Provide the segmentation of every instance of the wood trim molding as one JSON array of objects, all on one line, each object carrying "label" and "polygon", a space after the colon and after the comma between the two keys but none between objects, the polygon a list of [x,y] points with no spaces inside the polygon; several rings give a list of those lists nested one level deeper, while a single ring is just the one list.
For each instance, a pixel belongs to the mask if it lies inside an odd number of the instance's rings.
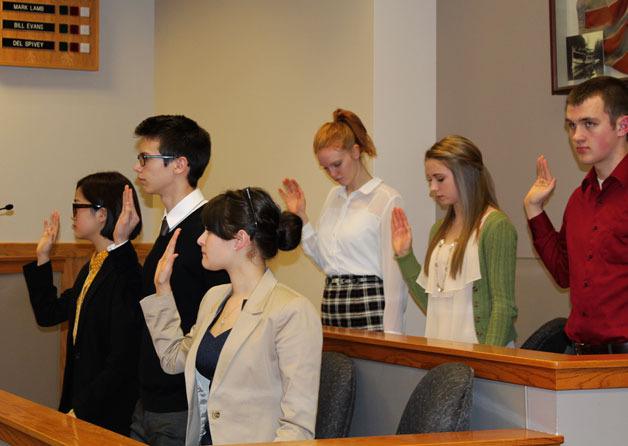
[{"label": "wood trim molding", "polygon": [[324,350],[341,352],[351,357],[424,369],[428,369],[446,362],[463,362],[474,368],[476,377],[490,380],[554,390],[569,390],[615,388],[628,388],[628,354],[579,356],[548,353],[519,349],[443,341],[412,336],[408,336],[332,327],[325,327],[323,331],[324,335]]},{"label": "wood trim molding", "polygon": [[[100,445],[105,444],[127,446],[138,446],[142,444],[136,441],[4,391],[0,390],[0,439],[14,446],[33,445],[65,445],[72,444],[84,446]],[[496,446],[501,445],[510,446],[557,445],[562,444],[564,440],[562,436],[521,429],[509,429],[505,430],[494,430],[445,433],[334,439],[291,442],[293,446],[347,446],[351,445],[370,446],[407,446],[411,445],[432,446],[442,445],[457,446],[471,445],[476,446]],[[261,443],[267,446],[275,445],[276,443]]]},{"label": "wood trim molding", "polygon": [[[27,263],[36,259],[35,255],[37,243],[0,243],[0,274],[13,274],[22,272],[22,266]],[[85,263],[93,251],[92,245],[88,243],[57,243],[53,249],[51,256],[53,271],[59,272],[63,272],[66,267],[64,262],[71,261],[79,261],[81,265]],[[142,262],[152,247],[152,243],[134,243],[138,256]],[[75,277],[71,277],[70,280],[72,283]]]}]

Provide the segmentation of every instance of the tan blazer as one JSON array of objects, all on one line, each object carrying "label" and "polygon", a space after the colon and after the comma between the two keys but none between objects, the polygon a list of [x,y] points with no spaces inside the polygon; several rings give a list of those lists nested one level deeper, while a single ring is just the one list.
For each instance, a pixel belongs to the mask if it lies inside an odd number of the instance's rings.
[{"label": "tan blazer", "polygon": [[[322,344],[322,329],[319,315],[308,300],[293,290],[277,282],[271,271],[267,270],[243,308],[221,352],[206,403],[212,441],[216,444],[302,440],[313,438],[316,419]],[[141,304],[154,345],[164,371],[171,374],[185,372],[188,412],[186,446],[199,445],[201,430],[201,406],[205,401],[197,395],[195,363],[199,344],[221,304],[231,293],[231,284],[211,288],[203,298],[195,325],[187,336],[181,331],[179,316],[172,295],[152,295],[142,299]]]}]

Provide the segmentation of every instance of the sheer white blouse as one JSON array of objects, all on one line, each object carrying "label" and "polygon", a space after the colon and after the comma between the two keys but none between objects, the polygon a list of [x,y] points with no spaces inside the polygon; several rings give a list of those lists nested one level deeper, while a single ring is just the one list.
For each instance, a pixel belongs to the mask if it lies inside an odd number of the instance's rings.
[{"label": "sheer white blouse", "polygon": [[348,274],[357,275],[375,275],[383,279],[385,301],[384,316],[384,332],[404,333],[405,313],[407,303],[408,291],[395,260],[391,239],[391,216],[393,207],[402,207],[402,198],[396,190],[384,184],[380,178],[372,178],[359,189],[348,195],[344,186],[334,187],[330,192],[323,206],[316,231],[310,222],[303,227],[302,240],[304,252],[324,271],[327,276]]}]

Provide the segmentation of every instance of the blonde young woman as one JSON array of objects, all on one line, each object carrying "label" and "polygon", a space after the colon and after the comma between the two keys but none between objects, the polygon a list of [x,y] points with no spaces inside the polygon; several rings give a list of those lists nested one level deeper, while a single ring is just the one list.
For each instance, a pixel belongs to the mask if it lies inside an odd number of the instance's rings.
[{"label": "blonde young woman", "polygon": [[412,233],[406,217],[401,209],[394,209],[392,220],[393,235],[392,240],[400,269],[414,299],[426,316],[426,337],[465,342],[503,346],[512,345],[515,338],[514,322],[517,312],[514,297],[516,246],[517,234],[507,216],[499,210],[488,170],[483,164],[481,152],[471,141],[461,136],[447,136],[432,146],[425,154],[425,171],[431,195],[438,204],[447,209],[445,218],[437,222],[430,231],[430,240],[422,269],[412,251]]},{"label": "blonde young woman", "polygon": [[279,191],[288,209],[300,216],[304,223],[302,244],[304,251],[327,275],[321,310],[323,325],[402,333],[404,329],[404,318],[407,299],[407,290],[396,264],[390,242],[391,232],[390,225],[392,209],[403,204],[398,192],[369,173],[364,164],[364,157],[376,157],[376,149],[360,118],[350,111],[339,109],[333,113],[333,121],[323,124],[314,137],[313,147],[319,164],[338,185],[331,190],[322,209],[317,229],[310,223],[306,210],[305,194],[295,179],[283,179],[283,189]]}]

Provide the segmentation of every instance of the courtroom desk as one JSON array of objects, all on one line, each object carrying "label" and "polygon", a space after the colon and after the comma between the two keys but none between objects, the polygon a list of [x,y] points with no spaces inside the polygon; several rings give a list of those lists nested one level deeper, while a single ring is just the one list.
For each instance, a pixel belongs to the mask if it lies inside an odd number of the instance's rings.
[{"label": "courtroom desk", "polygon": [[351,432],[352,436],[382,435],[394,432],[408,397],[420,379],[430,368],[445,362],[461,362],[470,365],[475,371],[472,429],[477,430],[487,429],[522,428],[565,435],[565,444],[573,446],[601,444],[605,445],[626,445],[626,410],[628,406],[628,355],[595,355],[583,357],[436,340],[419,337],[369,332],[358,330],[325,327],[324,332],[324,350],[342,352],[355,359],[358,375],[356,405]]},{"label": "courtroom desk", "polygon": [[69,445],[92,446],[110,445],[131,446],[139,446],[144,444],[89,423],[51,409],[7,392],[0,390],[0,443],[5,442],[12,446],[35,445]]}]

